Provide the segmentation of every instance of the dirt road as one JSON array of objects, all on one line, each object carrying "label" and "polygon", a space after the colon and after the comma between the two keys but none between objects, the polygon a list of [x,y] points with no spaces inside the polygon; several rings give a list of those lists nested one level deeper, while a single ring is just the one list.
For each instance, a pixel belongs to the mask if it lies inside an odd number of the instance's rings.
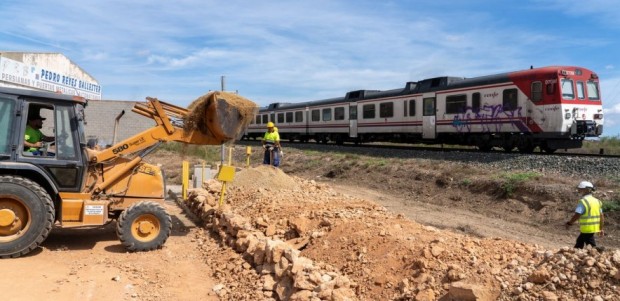
[{"label": "dirt road", "polygon": [[194,239],[201,228],[197,228],[183,216],[180,209],[173,203],[166,203],[166,210],[173,215],[173,227],[172,234],[163,248],[152,252],[136,253],[127,253],[117,238],[115,232],[115,224],[112,223],[103,228],[81,229],[54,229],[41,248],[21,258],[0,260],[0,299],[4,301],[23,300],[78,300],[82,301],[117,300],[218,300],[212,290],[214,283],[211,274]]}]

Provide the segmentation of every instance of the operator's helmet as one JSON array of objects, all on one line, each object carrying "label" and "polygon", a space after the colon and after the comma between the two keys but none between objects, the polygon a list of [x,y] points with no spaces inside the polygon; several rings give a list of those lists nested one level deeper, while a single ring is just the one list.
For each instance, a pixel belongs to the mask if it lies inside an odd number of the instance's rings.
[{"label": "operator's helmet", "polygon": [[578,184],[577,188],[582,189],[588,188],[593,189],[594,189],[594,185],[591,182],[587,181],[582,181]]},{"label": "operator's helmet", "polygon": [[273,128],[275,126],[273,122],[268,122],[267,124],[267,128]]}]

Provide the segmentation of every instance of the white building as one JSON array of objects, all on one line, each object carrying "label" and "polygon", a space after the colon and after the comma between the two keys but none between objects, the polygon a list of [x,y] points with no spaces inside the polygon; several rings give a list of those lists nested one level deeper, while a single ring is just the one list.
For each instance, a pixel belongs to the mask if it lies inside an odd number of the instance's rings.
[{"label": "white building", "polygon": [[72,95],[78,95],[88,99],[99,100],[102,98],[102,90],[99,82],[84,70],[61,53],[10,52],[4,51],[0,51],[0,86],[35,90],[48,91]]}]

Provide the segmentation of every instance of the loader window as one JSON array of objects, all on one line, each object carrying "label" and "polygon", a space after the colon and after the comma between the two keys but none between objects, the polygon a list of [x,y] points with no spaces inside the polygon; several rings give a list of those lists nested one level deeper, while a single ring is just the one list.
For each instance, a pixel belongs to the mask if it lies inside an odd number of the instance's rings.
[{"label": "loader window", "polygon": [[76,159],[76,155],[75,138],[73,134],[76,130],[76,124],[71,121],[70,107],[66,107],[58,106],[55,113],[56,125],[56,149],[57,155],[59,159]]},{"label": "loader window", "polygon": [[11,126],[13,121],[14,105],[14,101],[10,99],[0,98],[0,154],[8,154],[10,151],[10,140]]}]

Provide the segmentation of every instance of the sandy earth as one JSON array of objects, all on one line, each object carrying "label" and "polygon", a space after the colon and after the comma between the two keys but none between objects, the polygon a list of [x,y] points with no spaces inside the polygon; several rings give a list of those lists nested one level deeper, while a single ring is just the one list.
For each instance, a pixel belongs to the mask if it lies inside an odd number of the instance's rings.
[{"label": "sandy earth", "polygon": [[[168,203],[166,209],[173,214],[173,233],[161,250],[143,253],[126,253],[116,237],[113,223],[104,228],[82,229],[54,229],[41,247],[25,257],[0,261],[0,300],[235,300],[231,294],[221,295],[223,291],[233,292],[239,288],[221,281],[232,278],[239,278],[239,268],[245,260],[229,249],[221,247],[220,243],[203,229],[189,222],[176,204]],[[399,163],[399,168],[390,167],[366,169],[358,164],[335,162],[309,168],[303,162],[316,159],[288,153],[282,169],[289,174],[323,183],[336,193],[374,202],[394,214],[401,214],[407,221],[398,222],[404,224],[415,222],[478,238],[500,237],[530,244],[536,244],[548,249],[556,249],[573,244],[578,231],[577,227],[565,230],[561,223],[569,216],[573,206],[570,194],[563,192],[556,195],[546,192],[537,199],[535,191],[512,198],[498,198],[492,194],[482,195],[476,191],[488,189],[493,183],[465,189],[444,179],[454,171],[448,166],[437,166],[431,163]],[[375,246],[394,240],[399,243],[426,231],[413,226],[391,230],[392,235],[383,236],[376,233],[364,234],[337,247],[355,254],[360,254],[363,242]],[[401,271],[377,270],[386,275],[386,279],[362,278],[370,284],[366,296],[393,296],[399,282],[405,279],[416,280]],[[179,156],[159,156],[155,160],[163,163],[168,175],[178,176]],[[617,221],[610,220],[609,236],[598,240],[600,244],[618,247]],[[333,226],[325,240],[335,247],[340,238],[350,236],[343,221],[343,229]],[[249,265],[241,269],[247,281],[233,285],[250,287],[261,281]],[[318,242],[304,252],[317,260],[330,261],[329,250],[322,252]],[[366,271],[344,257],[330,263],[342,270]],[[445,238],[467,246],[466,250],[478,252],[479,243],[475,239],[476,248],[469,246],[472,240],[450,235]],[[317,214],[330,206],[317,205],[316,211],[309,213],[298,206],[288,213],[295,215]],[[380,220],[370,223],[362,221],[358,228],[386,227]],[[438,244],[435,240],[425,236],[417,236],[423,247]],[[359,210],[372,214],[367,205],[349,208],[344,204],[344,212]],[[393,264],[411,256],[394,252]],[[365,252],[381,254],[387,249],[368,247]],[[576,179],[566,179],[564,183],[551,183],[547,186],[563,185]],[[504,259],[501,255],[495,268],[503,267]],[[219,297],[213,289],[217,287],[223,287]],[[523,246],[524,255],[530,249]],[[417,292],[419,288],[412,288],[410,292]],[[434,288],[436,293],[444,288]],[[428,249],[419,249],[423,254]],[[388,178],[377,178],[387,174]],[[509,242],[499,244],[509,246]]]},{"label": "sandy earth", "polygon": [[185,218],[178,206],[174,203],[166,203],[166,210],[173,215],[173,232],[163,248],[155,251],[143,253],[127,253],[117,238],[115,232],[115,224],[112,223],[103,228],[81,229],[53,229],[48,238],[37,250],[21,258],[0,260],[0,300],[6,301],[19,300],[107,300],[196,300],[197,296],[202,300],[218,300],[211,290],[214,285],[209,267],[204,263],[203,254],[197,247],[195,239],[204,230],[196,227]]}]

